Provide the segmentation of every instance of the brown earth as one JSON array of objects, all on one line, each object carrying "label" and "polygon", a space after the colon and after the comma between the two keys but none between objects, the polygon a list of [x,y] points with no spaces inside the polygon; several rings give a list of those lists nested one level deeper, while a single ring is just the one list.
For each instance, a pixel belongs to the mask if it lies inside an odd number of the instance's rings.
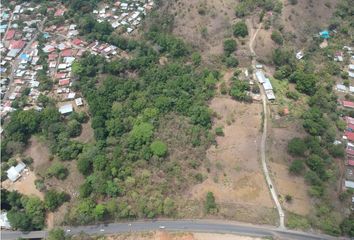
[{"label": "brown earth", "polygon": [[36,179],[34,172],[27,170],[25,170],[17,181],[13,183],[8,179],[3,182],[1,184],[3,188],[8,190],[11,191],[17,191],[21,193],[22,194],[29,196],[36,196],[43,200],[44,198],[44,194],[38,190],[36,188],[34,183]]},{"label": "brown earth", "polygon": [[317,34],[320,30],[327,27],[331,17],[339,0],[324,1],[312,0],[298,0],[298,3],[296,5],[292,5],[284,1],[285,3],[282,13],[282,24],[284,27],[284,32],[292,33],[291,41],[296,44],[297,48],[302,48],[309,38],[310,39],[313,34]]},{"label": "brown earth", "polygon": [[30,156],[33,160],[33,165],[34,169],[37,169],[44,164],[48,163],[49,161],[49,154],[50,156],[49,150],[44,141],[36,137],[32,136],[29,141],[28,146],[24,153],[25,156]]},{"label": "brown earth", "polygon": [[94,134],[93,130],[91,126],[91,121],[86,122],[88,123],[84,123],[80,126],[82,126],[81,134],[77,137],[72,139],[83,143],[89,143],[94,141]]},{"label": "brown earth", "polygon": [[[24,154],[25,156],[29,156],[33,158],[33,165],[32,163],[33,170],[32,174],[31,181],[26,180],[20,187],[20,192],[26,194],[26,191],[32,192],[39,196],[43,199],[44,194],[38,191],[35,187],[34,183],[35,175],[43,177],[45,185],[47,189],[55,189],[59,191],[63,191],[70,195],[71,199],[70,203],[67,203],[60,207],[56,212],[52,214],[48,214],[47,219],[47,224],[49,228],[50,228],[61,223],[64,217],[66,211],[71,203],[75,201],[78,196],[78,190],[80,186],[84,181],[84,177],[78,172],[75,161],[69,162],[71,161],[62,162],[67,169],[68,167],[69,173],[68,177],[64,180],[59,180],[54,177],[52,178],[45,178],[46,170],[51,166],[54,161],[59,161],[55,159],[51,161],[49,156],[50,156],[49,150],[45,142],[40,139],[36,137],[31,137],[29,144]],[[23,192],[21,191],[22,187],[24,189]],[[18,183],[16,181],[15,185]]]},{"label": "brown earth", "polygon": [[[287,154],[287,145],[290,140],[295,137],[304,137],[305,133],[301,125],[291,121],[285,121],[278,127],[273,127],[270,131],[268,138],[267,147],[268,151],[270,172],[274,180],[279,195],[281,195],[282,204],[286,210],[302,215],[306,215],[309,214],[312,206],[311,199],[308,194],[308,188],[303,177],[290,175],[288,171],[288,168],[293,158]],[[293,199],[291,203],[285,203],[285,195],[290,195]],[[277,124],[283,120],[279,119]]]},{"label": "brown earth", "polygon": [[261,240],[261,238],[257,238],[251,237],[241,236],[230,234],[225,234],[203,233],[174,233],[163,231],[157,231],[159,232],[140,233],[113,235],[107,237],[107,240]]},{"label": "brown earth", "polygon": [[173,33],[190,43],[197,49],[201,50],[203,56],[208,56],[219,55],[223,53],[223,42],[224,38],[231,37],[231,24],[235,21],[234,8],[236,5],[236,1],[226,0],[181,0],[179,1],[169,1],[167,8],[170,13],[174,16],[174,25]]},{"label": "brown earth", "polygon": [[[259,160],[260,156],[258,150],[260,140],[261,116],[262,108],[260,104],[246,104],[238,102],[226,97],[215,97],[210,104],[210,108],[217,113],[217,118],[213,124],[214,128],[222,126],[224,130],[224,137],[216,137],[217,145],[210,148],[207,152],[207,167],[210,173],[206,172],[207,178],[204,182],[191,188],[188,197],[201,200],[204,199],[207,192],[212,191],[218,204],[227,209],[232,209],[233,215],[228,217],[235,217],[238,208],[242,209],[242,215],[254,215],[254,219],[249,219],[249,221],[264,221],[266,217],[260,218],[268,209],[272,209],[273,205],[264,178]],[[226,216],[225,210],[223,210]]]}]

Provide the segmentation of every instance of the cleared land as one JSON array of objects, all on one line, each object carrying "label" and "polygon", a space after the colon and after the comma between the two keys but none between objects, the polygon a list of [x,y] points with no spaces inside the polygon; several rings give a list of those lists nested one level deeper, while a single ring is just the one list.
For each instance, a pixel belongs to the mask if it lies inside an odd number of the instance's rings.
[{"label": "cleared land", "polygon": [[200,233],[171,233],[163,231],[159,231],[157,232],[153,232],[137,234],[126,234],[109,236],[108,235],[107,240],[261,240],[261,238],[256,238],[243,236],[239,236],[230,234],[222,234]]},{"label": "cleared land", "polygon": [[260,158],[258,149],[261,136],[261,105],[257,103],[253,104],[246,104],[237,102],[229,98],[215,97],[210,104],[210,108],[217,113],[217,117],[214,123],[214,127],[223,127],[224,132],[224,136],[216,138],[217,145],[210,148],[207,152],[206,174],[207,178],[204,182],[193,187],[190,191],[190,196],[194,199],[203,199],[208,191],[212,191],[221,207],[221,212],[225,217],[238,218],[242,217],[244,221],[270,223],[274,223],[274,217],[273,204],[268,191],[260,165],[259,158]]}]

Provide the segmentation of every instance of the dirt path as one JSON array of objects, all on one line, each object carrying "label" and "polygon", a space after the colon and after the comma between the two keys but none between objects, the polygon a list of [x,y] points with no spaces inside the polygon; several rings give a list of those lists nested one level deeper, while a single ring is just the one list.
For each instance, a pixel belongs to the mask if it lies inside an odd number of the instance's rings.
[{"label": "dirt path", "polygon": [[[269,189],[277,209],[279,216],[279,227],[283,229],[285,229],[284,218],[284,212],[281,206],[280,202],[278,198],[278,195],[275,189],[269,174],[269,172],[266,161],[266,151],[267,129],[268,123],[267,102],[266,97],[262,87],[260,87],[261,91],[263,107],[264,121],[262,137],[261,142],[261,156],[263,173],[264,173]],[[256,31],[253,33],[253,29],[252,27],[251,33],[253,34],[251,38],[249,43],[249,47],[253,58],[252,61],[253,68],[255,69],[256,62],[255,58],[256,54],[253,48],[253,44],[256,37],[258,33],[262,26],[262,23],[260,23]]]}]

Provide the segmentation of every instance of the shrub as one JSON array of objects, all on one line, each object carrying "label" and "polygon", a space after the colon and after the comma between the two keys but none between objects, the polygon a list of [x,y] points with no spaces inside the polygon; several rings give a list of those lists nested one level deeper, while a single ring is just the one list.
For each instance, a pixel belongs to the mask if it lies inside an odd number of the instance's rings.
[{"label": "shrub", "polygon": [[292,202],[292,196],[287,194],[285,197],[286,202]]},{"label": "shrub", "polygon": [[205,207],[206,213],[211,214],[216,212],[217,210],[217,206],[215,200],[215,198],[212,192],[208,192],[206,196],[206,197]]},{"label": "shrub", "polygon": [[166,155],[167,153],[167,148],[166,144],[161,141],[157,140],[158,141],[154,141],[150,146],[150,148],[154,155],[159,156],[157,157],[162,157]]},{"label": "shrub", "polygon": [[302,174],[305,169],[305,166],[303,161],[301,160],[293,160],[289,168],[289,172],[296,175]]},{"label": "shrub", "polygon": [[217,127],[215,130],[215,134],[218,136],[224,136],[224,133],[222,127]]},{"label": "shrub", "polygon": [[239,63],[237,59],[235,57],[231,56],[230,56],[226,58],[225,61],[227,67],[237,67]]},{"label": "shrub", "polygon": [[296,92],[291,91],[287,91],[286,94],[286,96],[287,98],[295,100],[295,101],[299,99],[299,94]]},{"label": "shrub", "polygon": [[69,172],[67,168],[61,163],[54,163],[48,168],[46,173],[47,177],[51,177],[55,176],[57,179],[64,180],[68,176]]},{"label": "shrub", "polygon": [[280,45],[282,45],[284,40],[283,39],[283,38],[280,32],[275,30],[274,30],[271,35],[271,39],[276,43]]}]

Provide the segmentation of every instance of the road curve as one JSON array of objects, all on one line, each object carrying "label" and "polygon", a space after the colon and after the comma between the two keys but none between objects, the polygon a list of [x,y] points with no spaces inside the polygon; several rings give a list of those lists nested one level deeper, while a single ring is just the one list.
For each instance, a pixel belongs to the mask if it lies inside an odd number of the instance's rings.
[{"label": "road curve", "polygon": [[[338,238],[325,235],[308,233],[288,230],[276,228],[272,226],[261,226],[234,222],[230,222],[218,220],[159,220],[155,221],[143,221],[120,223],[102,224],[86,226],[70,227],[62,227],[68,235],[74,235],[83,232],[90,235],[111,234],[117,234],[133,232],[143,232],[160,230],[169,231],[198,232],[202,232],[228,234],[233,234],[257,237],[274,237],[278,239],[311,240],[333,240]],[[17,231],[1,231],[1,240],[13,240],[21,237],[26,239],[35,238],[43,238],[47,236],[48,232],[46,231],[37,231],[25,233]]]},{"label": "road curve", "polygon": [[[279,217],[279,228],[282,229],[286,229],[285,224],[285,215],[280,203],[277,192],[276,193],[275,187],[270,177],[269,172],[266,161],[266,149],[267,127],[268,118],[267,109],[267,100],[264,92],[262,87],[260,87],[261,91],[263,107],[263,113],[264,119],[263,126],[263,130],[261,142],[261,159],[263,172],[265,176],[269,191],[270,191],[272,197],[277,209]],[[262,26],[262,23],[260,23],[256,31],[251,37],[249,44],[249,48],[253,58],[252,61],[253,68],[256,69],[256,62],[255,58],[256,54],[253,48],[253,44],[256,37],[258,33]]]}]

